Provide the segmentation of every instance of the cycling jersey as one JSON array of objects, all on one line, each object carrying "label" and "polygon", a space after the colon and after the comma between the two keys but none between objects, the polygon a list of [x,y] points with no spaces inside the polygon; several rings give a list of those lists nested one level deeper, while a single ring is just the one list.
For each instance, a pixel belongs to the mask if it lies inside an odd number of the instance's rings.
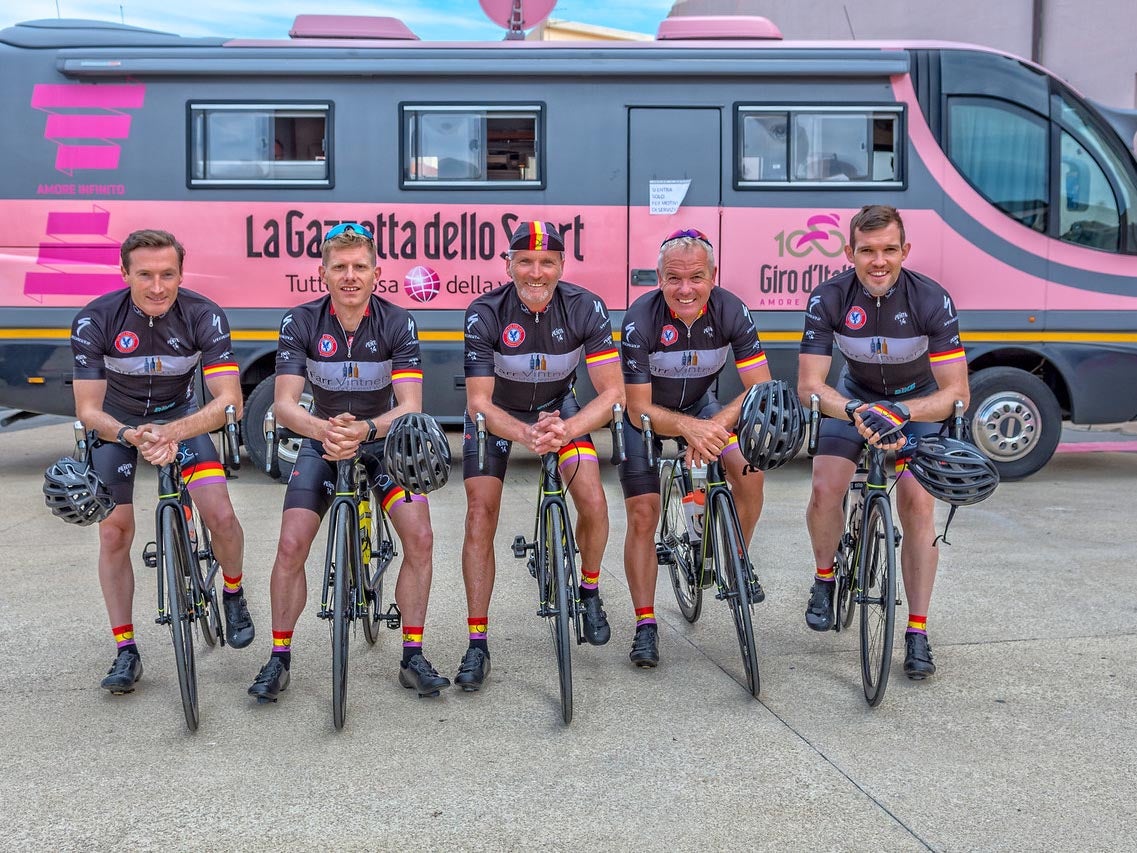
[{"label": "cycling jersey", "polygon": [[74,358],[74,378],[81,380],[106,380],[107,386],[103,409],[135,424],[156,415],[171,421],[196,409],[193,379],[198,363],[203,363],[205,377],[240,374],[231,350],[229,326],[225,313],[210,299],[182,287],[169,311],[159,317],[149,317],[134,304],[128,288],[99,296],[77,314],[72,325],[71,342]]},{"label": "cycling jersey", "polygon": [[690,326],[678,319],[667,305],[662,291],[657,290],[639,297],[625,313],[622,342],[622,360],[624,379],[627,384],[651,384],[652,404],[683,413],[699,403],[712,386],[732,352],[739,374],[767,365],[767,359],[747,308],[737,296],[721,287],[713,287],[706,306]]},{"label": "cycling jersey", "polygon": [[409,312],[373,294],[357,329],[351,334],[344,332],[329,295],[293,308],[282,319],[276,363],[276,373],[306,376],[312,387],[315,416],[325,418],[349,412],[358,419],[373,418],[389,411],[396,406],[394,386],[406,382],[422,383],[421,357],[416,325]]},{"label": "cycling jersey", "polygon": [[483,295],[471,302],[466,315],[465,338],[465,376],[470,377],[495,377],[493,404],[512,412],[531,412],[555,407],[572,391],[582,354],[588,367],[617,362],[619,356],[613,341],[607,308],[600,298],[586,289],[565,281],[559,281],[548,307],[535,313],[522,303],[512,283]]},{"label": "cycling jersey", "polygon": [[958,319],[952,299],[940,284],[927,277],[903,268],[895,285],[880,298],[869,295],[852,268],[817,286],[808,303],[800,352],[806,354],[831,355],[834,342],[847,361],[842,373],[853,395],[867,401],[883,398],[904,399],[925,396],[938,388],[931,366],[966,360],[959,336]]}]

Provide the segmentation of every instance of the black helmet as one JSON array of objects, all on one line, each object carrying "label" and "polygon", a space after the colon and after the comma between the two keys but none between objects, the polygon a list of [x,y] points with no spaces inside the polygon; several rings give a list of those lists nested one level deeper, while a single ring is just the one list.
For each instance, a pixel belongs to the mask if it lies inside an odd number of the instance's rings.
[{"label": "black helmet", "polygon": [[800,449],[805,435],[805,421],[801,404],[788,384],[781,380],[773,380],[752,386],[743,401],[737,432],[740,449],[748,463],[754,468],[765,471],[779,467],[794,457]]},{"label": "black helmet", "polygon": [[84,526],[104,520],[115,507],[115,503],[107,487],[92,467],[71,457],[63,457],[45,471],[43,491],[46,504],[53,514],[70,523]]},{"label": "black helmet", "polygon": [[960,440],[937,435],[920,437],[915,451],[907,466],[909,470],[926,491],[938,499],[956,506],[964,506],[979,502],[990,496],[999,484],[999,475],[995,464],[975,446]]},{"label": "black helmet", "polygon": [[384,464],[388,473],[397,485],[413,494],[427,494],[440,488],[447,482],[451,464],[451,456],[448,442],[445,435],[435,419],[426,413],[410,413],[401,416],[394,421],[386,437],[384,452]]}]

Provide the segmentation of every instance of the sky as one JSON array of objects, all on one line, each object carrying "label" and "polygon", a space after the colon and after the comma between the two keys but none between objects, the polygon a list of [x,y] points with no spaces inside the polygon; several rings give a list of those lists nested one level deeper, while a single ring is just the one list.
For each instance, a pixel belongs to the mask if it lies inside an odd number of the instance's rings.
[{"label": "sky", "polygon": [[[172,3],[168,0],[5,0],[0,6],[0,29],[21,21],[55,17],[107,20],[188,36],[286,38],[294,16],[301,13],[388,16],[400,18],[423,40],[500,40],[504,31],[485,16],[477,0],[340,0],[332,6],[312,0],[197,0],[187,3]],[[558,0],[552,18],[653,34],[672,6],[672,0]]]}]

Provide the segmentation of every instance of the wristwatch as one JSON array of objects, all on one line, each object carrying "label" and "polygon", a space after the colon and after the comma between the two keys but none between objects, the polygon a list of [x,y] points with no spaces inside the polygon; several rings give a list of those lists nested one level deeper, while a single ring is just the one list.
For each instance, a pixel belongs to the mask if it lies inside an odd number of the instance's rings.
[{"label": "wristwatch", "polygon": [[126,432],[135,429],[133,426],[126,425],[119,430],[116,437],[116,441],[121,445],[127,447],[133,447],[126,439],[125,436]]},{"label": "wristwatch", "polygon": [[855,423],[855,411],[864,404],[862,400],[856,399],[850,399],[845,406],[845,412],[850,423]]},{"label": "wristwatch", "polygon": [[365,439],[365,442],[371,442],[375,440],[377,436],[377,428],[373,420],[367,417],[364,422],[369,426],[369,430]]}]

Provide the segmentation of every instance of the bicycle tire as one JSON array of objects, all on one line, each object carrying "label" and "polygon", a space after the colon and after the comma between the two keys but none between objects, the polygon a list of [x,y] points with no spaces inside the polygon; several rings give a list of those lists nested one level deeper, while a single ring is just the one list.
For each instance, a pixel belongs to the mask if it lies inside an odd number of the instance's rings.
[{"label": "bicycle tire", "polygon": [[573,714],[573,691],[571,649],[573,635],[572,626],[575,609],[575,590],[570,588],[573,574],[571,563],[573,558],[566,533],[566,519],[562,505],[554,504],[549,505],[546,526],[546,552],[552,571],[546,574],[551,587],[547,599],[551,608],[551,627],[558,668],[562,717],[566,724],[571,722]]},{"label": "bicycle tire", "polygon": [[835,592],[835,628],[839,631],[849,628],[856,613],[856,598],[854,591],[856,586],[857,556],[859,533],[856,529],[856,520],[850,515],[849,502],[856,498],[851,493],[847,493],[844,499],[844,506],[846,514],[846,528],[839,543],[834,566],[837,586]]},{"label": "bicycle tire", "polygon": [[[387,557],[384,565],[384,544],[390,541],[390,533],[382,516],[376,525],[373,517],[366,534],[371,537],[371,561],[362,566],[364,615],[362,620],[365,638],[369,645],[375,645],[379,636],[379,628],[383,614],[383,578],[391,557]],[[372,512],[382,513],[382,509],[377,501],[373,503]],[[376,567],[375,574],[370,573],[372,562]],[[364,536],[364,529],[361,525],[360,536]]]},{"label": "bicycle tire", "polygon": [[[202,637],[208,646],[213,647],[223,635],[223,626],[216,584],[220,569],[219,564],[213,556],[211,538],[208,529],[200,519],[200,514],[193,510],[187,520],[187,524],[194,524],[198,531],[199,551],[192,563],[196,574],[195,585],[195,609]],[[206,580],[212,576],[212,583]]]},{"label": "bicycle tire", "polygon": [[745,543],[742,538],[732,500],[728,492],[720,492],[714,495],[714,506],[706,508],[713,513],[712,531],[715,560],[724,563],[719,565],[719,572],[724,584],[724,596],[729,606],[735,627],[748,689],[756,699],[760,692],[760,676],[753,627],[753,615],[750,591],[750,568],[744,556],[746,552]]},{"label": "bicycle tire", "polygon": [[164,580],[172,642],[183,711],[188,728],[196,732],[199,722],[198,696],[193,643],[193,622],[187,585],[190,580],[187,557],[188,537],[178,517],[180,510],[170,504],[161,511],[159,527],[158,557]]},{"label": "bicycle tire", "polygon": [[871,497],[867,504],[862,536],[859,581],[861,612],[860,629],[862,676],[865,698],[871,708],[877,706],[884,695],[890,672],[895,623],[896,587],[896,544],[890,502],[882,495]]},{"label": "bicycle tire", "polygon": [[690,623],[696,622],[701,614],[703,594],[700,578],[702,568],[702,547],[696,547],[691,543],[687,529],[684,510],[681,502],[684,492],[683,483],[676,471],[677,465],[673,460],[664,463],[661,473],[661,509],[659,539],[659,546],[668,556],[667,567],[677,604],[684,618]]},{"label": "bicycle tire", "polygon": [[351,515],[347,506],[340,506],[331,529],[335,538],[332,606],[333,610],[331,630],[332,644],[332,707],[333,725],[337,731],[344,727],[346,708],[348,655],[350,609],[354,607],[350,581],[355,570],[353,543],[357,541],[357,526],[352,523]]}]

